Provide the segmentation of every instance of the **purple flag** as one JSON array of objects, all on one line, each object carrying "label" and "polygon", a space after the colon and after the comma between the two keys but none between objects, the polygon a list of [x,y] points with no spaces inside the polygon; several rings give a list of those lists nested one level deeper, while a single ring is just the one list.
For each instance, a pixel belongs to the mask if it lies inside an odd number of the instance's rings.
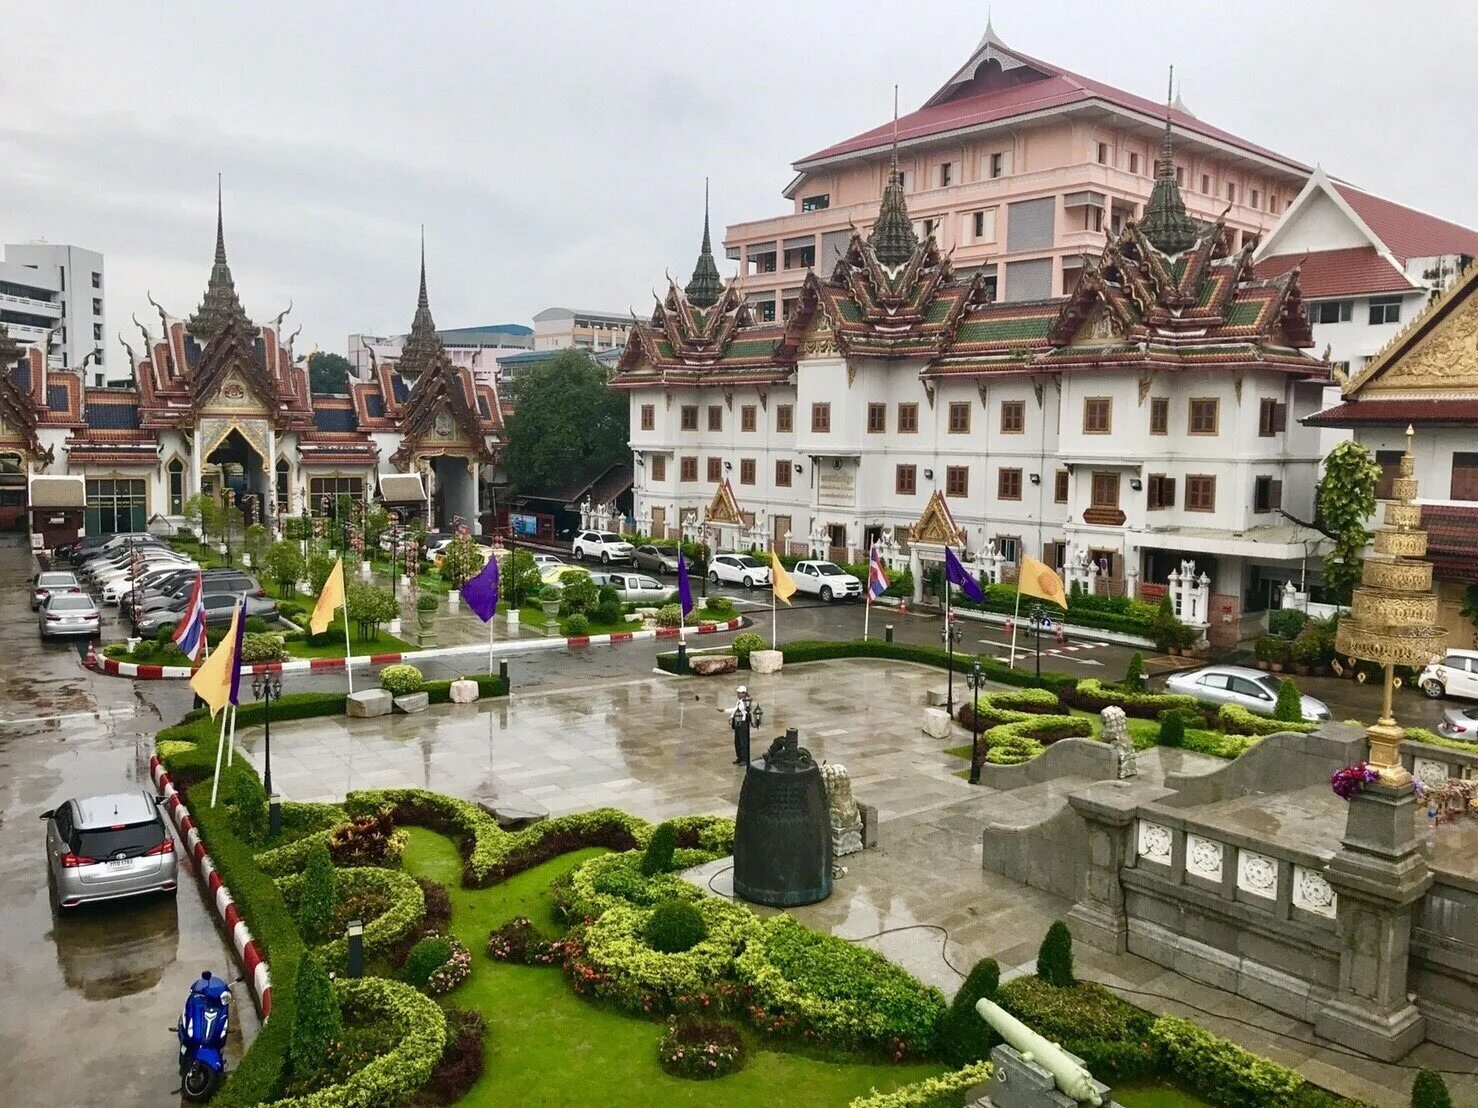
[{"label": "purple flag", "polygon": [[496,612],[499,596],[499,571],[496,557],[490,555],[483,568],[462,586],[461,597],[484,624],[491,620]]},{"label": "purple flag", "polygon": [[229,646],[231,650],[232,666],[229,701],[230,704],[239,706],[240,681],[243,663],[241,658],[246,618],[246,607],[244,594],[239,604],[240,611],[236,620],[235,639]]},{"label": "purple flag", "polygon": [[686,563],[683,553],[680,548],[677,568],[678,590],[682,612],[684,616],[690,614],[694,608],[694,602]]},{"label": "purple flag", "polygon": [[947,581],[959,587],[970,600],[984,603],[985,596],[976,577],[966,570],[951,548],[945,547],[945,576]]}]

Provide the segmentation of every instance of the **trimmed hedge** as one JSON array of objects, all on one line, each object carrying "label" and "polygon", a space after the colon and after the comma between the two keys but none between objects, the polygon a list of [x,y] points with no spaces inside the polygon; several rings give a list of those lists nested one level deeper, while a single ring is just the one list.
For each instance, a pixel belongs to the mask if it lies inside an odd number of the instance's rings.
[{"label": "trimmed hedge", "polygon": [[1406,739],[1412,741],[1434,745],[1473,754],[1478,754],[1478,742],[1471,742],[1447,737],[1425,728],[1415,727],[1408,727],[1406,731]]},{"label": "trimmed hedge", "polygon": [[1223,704],[1216,715],[1223,731],[1230,735],[1265,736],[1283,732],[1307,733],[1313,731],[1319,724],[1315,722],[1286,722],[1258,715],[1239,705],[1233,704]]},{"label": "trimmed hedge", "polygon": [[[414,878],[400,871],[369,867],[356,867],[336,870],[340,900],[357,891],[368,890],[382,894],[390,900],[390,906],[377,917],[365,921],[363,947],[366,958],[371,959],[387,953],[410,935],[422,921],[425,913],[424,893]],[[345,936],[315,948],[327,967],[341,971],[347,968],[348,941]],[[304,878],[302,874],[291,874],[276,880],[284,901],[290,906],[295,905],[303,890]]]},{"label": "trimmed hedge", "polygon": [[988,1061],[979,1061],[957,1070],[907,1085],[890,1092],[879,1092],[874,1090],[871,1094],[853,1099],[848,1108],[963,1108],[968,1093],[977,1087],[988,1083],[993,1073],[993,1065]]},{"label": "trimmed hedge", "polygon": [[1066,988],[1054,986],[1035,976],[1018,977],[1000,986],[995,999],[1002,1008],[1026,1022],[1034,1030],[1084,1059],[1089,1070],[1102,1080],[1110,1083],[1152,1075],[1159,1067],[1159,1057],[1148,1036],[1153,1016],[1094,982],[1081,982]]},{"label": "trimmed hedge", "polygon": [[1250,1106],[1287,1106],[1295,1108],[1350,1108],[1359,1103],[1335,1096],[1288,1068],[1254,1054],[1190,1022],[1170,1016],[1160,1016],[1149,1029],[1150,1039],[1159,1052],[1162,1068],[1209,1102],[1231,1108]]},{"label": "trimmed hedge", "polygon": [[1046,689],[1031,688],[988,694],[961,709],[960,720],[967,727],[982,726],[981,742],[984,761],[1000,765],[1017,765],[1038,757],[1044,752],[1046,745],[1066,737],[1089,737],[1093,733],[1090,719],[1062,714],[1059,698]]},{"label": "trimmed hedge", "polygon": [[[392,1024],[400,1039],[391,1051],[371,1060],[344,1083],[302,1096],[273,1101],[277,1108],[367,1108],[398,1103],[417,1093],[429,1080],[440,1059],[447,1039],[446,1021],[439,1004],[407,985],[382,977],[337,980],[334,988],[347,1022],[383,1020]],[[264,1025],[263,1032],[277,1020],[275,1016]]]},{"label": "trimmed hedge", "polygon": [[[780,646],[786,664],[850,657],[871,657],[912,662],[948,669],[949,653],[945,648],[928,645],[883,642],[875,640],[825,641],[814,640],[800,640]],[[1054,690],[1077,684],[1077,679],[1071,675],[1046,671],[1038,679],[1032,670],[1006,666],[991,656],[982,655],[978,657],[982,672],[988,680],[1023,687],[1037,687]],[[970,672],[977,659],[976,655],[956,651],[953,656],[955,672]]]},{"label": "trimmed hedge", "polygon": [[738,977],[750,990],[749,1015],[765,1031],[803,1035],[808,1031],[831,1046],[885,1052],[896,1060],[906,1056],[929,1056],[934,1050],[937,1026],[947,1007],[939,989],[925,985],[874,951],[831,935],[810,930],[784,913],[765,921],[735,962]]},{"label": "trimmed hedge", "polygon": [[1077,682],[1073,688],[1062,690],[1062,699],[1073,708],[1098,713],[1105,707],[1114,706],[1122,708],[1128,717],[1157,720],[1164,711],[1182,708],[1197,709],[1199,701],[1187,695],[1133,691],[1104,685],[1098,678],[1087,678]]},{"label": "trimmed hedge", "polygon": [[651,907],[675,899],[697,900],[704,895],[698,887],[671,872],[646,877],[640,870],[641,856],[635,852],[608,854],[593,858],[570,873],[567,879],[554,886],[555,907],[567,921],[576,922],[585,919],[598,919],[611,909],[621,906]]}]

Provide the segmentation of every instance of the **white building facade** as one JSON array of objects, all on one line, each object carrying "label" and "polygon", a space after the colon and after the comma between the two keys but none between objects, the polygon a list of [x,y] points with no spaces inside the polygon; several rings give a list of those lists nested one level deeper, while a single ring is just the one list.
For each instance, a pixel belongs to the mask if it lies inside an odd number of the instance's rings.
[{"label": "white building facade", "polygon": [[126,385],[131,381],[130,366],[110,366],[104,352],[107,337],[104,258],[101,253],[71,245],[40,242],[6,244],[0,268],[0,318],[13,340],[24,347],[46,343],[52,368],[81,370],[89,386]]}]

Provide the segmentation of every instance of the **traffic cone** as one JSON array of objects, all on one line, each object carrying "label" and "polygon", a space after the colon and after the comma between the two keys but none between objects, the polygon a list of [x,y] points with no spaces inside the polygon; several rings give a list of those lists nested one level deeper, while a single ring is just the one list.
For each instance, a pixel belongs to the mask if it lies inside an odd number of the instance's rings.
[{"label": "traffic cone", "polygon": [[1056,641],[1060,644],[1065,642],[1065,632],[1061,624],[1059,624],[1056,630]]}]

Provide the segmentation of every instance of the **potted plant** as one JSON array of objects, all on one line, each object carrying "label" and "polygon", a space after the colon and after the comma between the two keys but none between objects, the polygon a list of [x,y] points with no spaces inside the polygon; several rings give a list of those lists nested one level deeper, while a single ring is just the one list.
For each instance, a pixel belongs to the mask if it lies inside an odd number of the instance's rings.
[{"label": "potted plant", "polygon": [[1269,670],[1274,655],[1277,651],[1278,640],[1272,636],[1264,635],[1257,639],[1254,645],[1254,655],[1259,669],[1266,671]]},{"label": "potted plant", "polygon": [[548,584],[541,589],[539,599],[541,607],[547,618],[554,619],[559,616],[563,598],[563,589],[558,584]]},{"label": "potted plant", "polygon": [[421,593],[416,600],[416,608],[418,624],[421,630],[428,630],[432,627],[439,604],[437,597],[430,593]]},{"label": "potted plant", "polygon": [[1289,662],[1291,657],[1291,644],[1285,640],[1273,638],[1270,650],[1269,669],[1275,673],[1281,673]]},{"label": "potted plant", "polygon": [[1299,635],[1292,643],[1291,656],[1295,672],[1306,677],[1310,672],[1323,661],[1324,646],[1318,634],[1305,632]]}]

